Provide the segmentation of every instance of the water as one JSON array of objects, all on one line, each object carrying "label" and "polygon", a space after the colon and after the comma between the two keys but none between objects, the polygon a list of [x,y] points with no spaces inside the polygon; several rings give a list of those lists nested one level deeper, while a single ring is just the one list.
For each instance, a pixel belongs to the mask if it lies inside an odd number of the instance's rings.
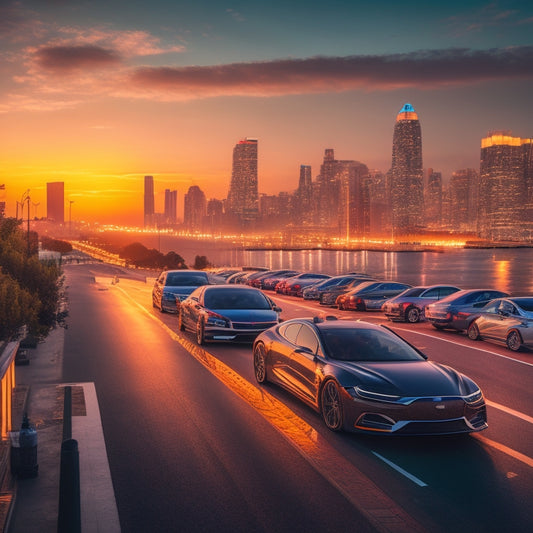
[{"label": "water", "polygon": [[262,266],[271,269],[288,268],[301,271],[313,271],[336,275],[352,271],[366,273],[378,279],[401,281],[412,285],[453,284],[462,288],[494,288],[516,295],[533,295],[533,248],[469,249],[451,249],[442,253],[432,252],[396,252],[315,250],[289,251],[247,250],[218,241],[210,242],[162,235],[138,237],[146,247],[160,249],[164,254],[172,250],[181,255],[188,265],[193,265],[196,255],[205,256],[213,266]]}]

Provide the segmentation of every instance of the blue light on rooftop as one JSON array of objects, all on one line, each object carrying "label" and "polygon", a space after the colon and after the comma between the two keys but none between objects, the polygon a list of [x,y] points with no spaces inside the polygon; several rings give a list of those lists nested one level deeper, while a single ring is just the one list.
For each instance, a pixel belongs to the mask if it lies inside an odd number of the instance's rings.
[{"label": "blue light on rooftop", "polygon": [[406,103],[401,110],[400,113],[413,112],[415,112],[414,108],[410,103]]}]

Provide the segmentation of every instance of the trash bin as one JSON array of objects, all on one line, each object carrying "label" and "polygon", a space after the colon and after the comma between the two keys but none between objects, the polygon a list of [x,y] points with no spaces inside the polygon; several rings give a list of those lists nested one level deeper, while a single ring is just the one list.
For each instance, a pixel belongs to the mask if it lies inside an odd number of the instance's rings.
[{"label": "trash bin", "polygon": [[19,436],[19,460],[18,477],[25,478],[36,477],[38,474],[37,451],[37,430],[30,424],[26,414],[24,416]]}]

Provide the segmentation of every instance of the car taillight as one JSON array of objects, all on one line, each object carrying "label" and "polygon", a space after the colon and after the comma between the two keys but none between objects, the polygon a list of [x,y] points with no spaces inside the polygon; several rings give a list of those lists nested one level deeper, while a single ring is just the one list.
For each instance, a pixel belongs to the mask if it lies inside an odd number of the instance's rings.
[{"label": "car taillight", "polygon": [[295,284],[297,285],[293,285],[293,289],[298,290],[296,291],[300,290],[301,286],[300,284]]},{"label": "car taillight", "polygon": [[405,302],[401,304],[402,309],[405,310],[412,304],[409,302]]}]

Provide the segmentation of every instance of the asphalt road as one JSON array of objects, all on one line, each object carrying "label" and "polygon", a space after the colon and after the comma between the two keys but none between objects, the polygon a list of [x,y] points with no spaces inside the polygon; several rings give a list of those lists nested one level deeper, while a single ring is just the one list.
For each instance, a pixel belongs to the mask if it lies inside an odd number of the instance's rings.
[{"label": "asphalt road", "polygon": [[[436,331],[427,324],[393,326],[434,360],[446,363],[470,375],[482,388],[488,402],[489,430],[469,437],[383,438],[333,433],[325,429],[319,415],[272,385],[259,389],[254,381],[250,346],[213,344],[200,351],[191,334],[177,334],[176,317],[151,309],[150,284],[121,278],[118,284],[110,283],[117,269],[103,265],[67,265],[70,309],[65,344],[63,377],[65,381],[95,381],[114,486],[123,531],[328,531],[340,528],[346,531],[369,531],[376,528],[376,516],[386,511],[400,518],[390,530],[445,532],[480,531],[530,531],[533,515],[530,503],[533,492],[533,353],[514,354],[494,344],[471,341],[463,335]],[[285,319],[325,311],[317,304],[296,298],[275,296]],[[330,311],[334,315],[384,321],[382,314]]]}]

